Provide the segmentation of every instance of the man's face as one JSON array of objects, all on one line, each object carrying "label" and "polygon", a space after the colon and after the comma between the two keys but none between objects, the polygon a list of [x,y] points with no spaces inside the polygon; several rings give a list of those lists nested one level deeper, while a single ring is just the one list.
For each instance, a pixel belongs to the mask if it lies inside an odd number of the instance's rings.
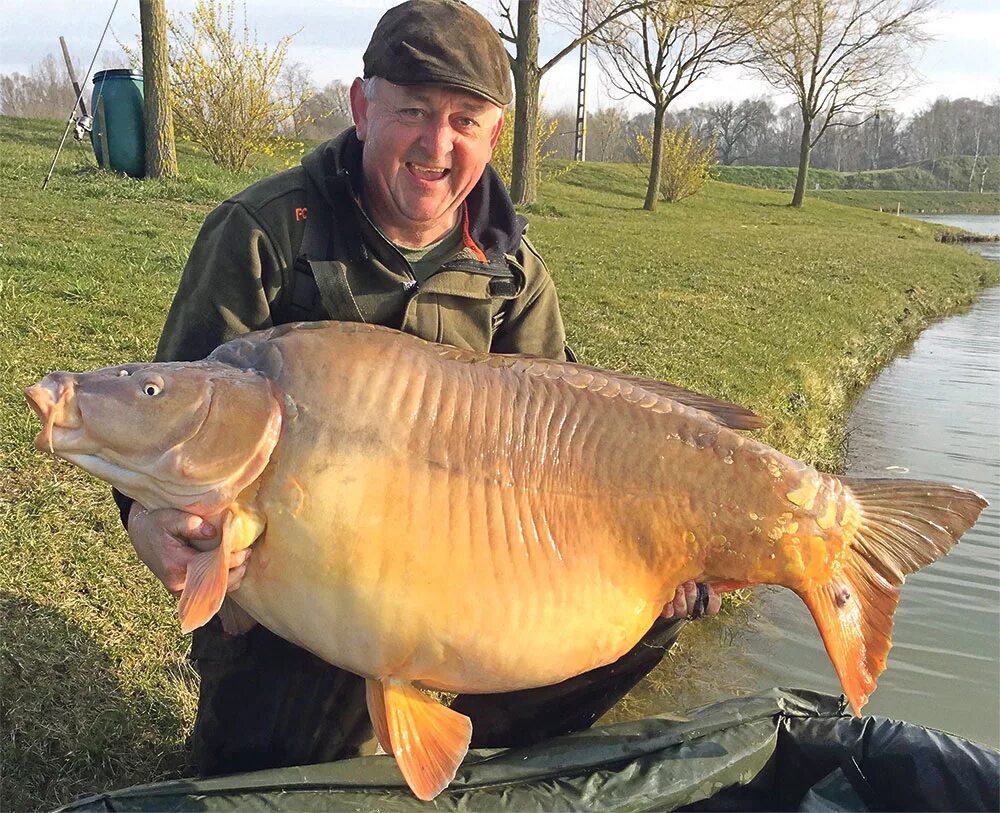
[{"label": "man's face", "polygon": [[490,159],[503,122],[502,109],[477,95],[450,88],[430,85],[400,86],[379,79],[374,99],[365,99],[359,78],[351,88],[352,109],[359,139],[364,142],[363,157],[366,206],[375,223],[390,239],[416,248],[438,240],[456,224],[460,206],[481,176]]}]

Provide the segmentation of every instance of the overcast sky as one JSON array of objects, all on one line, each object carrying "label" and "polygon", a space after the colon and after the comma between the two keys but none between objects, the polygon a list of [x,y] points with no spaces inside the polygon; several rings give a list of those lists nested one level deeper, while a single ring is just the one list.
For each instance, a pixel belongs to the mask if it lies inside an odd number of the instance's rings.
[{"label": "overcast sky", "polygon": [[[1000,2],[996,0],[940,0],[927,29],[936,38],[915,61],[922,79],[911,92],[897,100],[896,109],[909,115],[939,96],[984,98],[1000,92]],[[397,0],[362,2],[358,0],[246,0],[248,22],[267,41],[275,42],[283,34],[295,34],[289,58],[308,67],[315,84],[322,85],[334,79],[349,81],[360,72],[362,54],[379,16]],[[58,36],[66,36],[74,60],[87,69],[115,0],[0,0],[0,73],[26,72],[48,53],[60,55]],[[775,95],[768,85],[731,70],[697,83],[674,103],[680,108],[723,98],[736,99],[759,95]],[[95,66],[110,66],[120,50],[114,38],[131,44],[139,32],[137,0],[120,0]],[[578,64],[576,54],[566,57],[543,81],[544,104],[550,109],[575,105]],[[596,60],[591,59],[587,103],[592,110],[615,102],[598,74]],[[541,46],[543,60],[563,47],[571,36],[557,25],[546,21],[542,27]],[[499,20],[493,0],[471,0],[496,25]],[[165,0],[170,12],[190,11],[196,0]],[[633,99],[625,103],[634,113],[643,110],[642,103]]]}]

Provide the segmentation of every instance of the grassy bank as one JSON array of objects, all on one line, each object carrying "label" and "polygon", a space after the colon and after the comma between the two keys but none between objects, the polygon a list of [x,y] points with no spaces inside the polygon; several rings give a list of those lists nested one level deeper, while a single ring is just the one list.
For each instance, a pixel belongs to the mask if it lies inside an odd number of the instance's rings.
[{"label": "grassy bank", "polygon": [[807,198],[822,200],[834,203],[893,213],[898,209],[905,214],[971,214],[1000,215],[1000,195],[941,191],[916,191],[826,189],[809,192]]},{"label": "grassy bank", "polygon": [[[93,162],[86,150],[65,154],[48,191],[37,191],[61,132],[58,125],[0,118],[0,193],[5,203],[0,229],[0,472],[0,592],[3,598],[2,665],[5,709],[0,809],[51,807],[83,793],[177,775],[183,768],[183,739],[193,717],[196,682],[184,658],[188,642],[177,633],[172,601],[135,559],[104,486],[30,448],[37,424],[19,392],[22,388],[53,369],[84,369],[150,357],[188,248],[210,206],[275,165],[238,177],[228,176],[186,149],[181,156],[183,180],[166,185],[77,170]],[[895,351],[932,319],[970,302],[980,287],[1000,281],[996,267],[957,246],[937,244],[932,226],[815,200],[803,212],[788,209],[785,194],[715,183],[696,199],[651,213],[641,211],[644,183],[635,168],[583,165],[542,186],[541,215],[532,218],[531,235],[556,277],[572,342],[586,362],[649,374],[747,404],[773,420],[763,439],[826,468],[837,464],[844,417],[854,394]]]},{"label": "grassy bank", "polygon": [[[966,155],[891,169],[851,173],[811,168],[808,175],[807,197],[863,208],[890,212],[925,213],[1000,214],[1000,194],[993,183],[993,190],[982,193],[956,190],[967,189],[974,160]],[[759,188],[791,191],[795,185],[797,170],[793,167],[745,166],[716,166],[712,171],[715,178],[724,182]],[[1000,159],[990,158],[988,177],[994,178],[1000,170]],[[976,164],[981,170],[983,163],[981,158]]]}]

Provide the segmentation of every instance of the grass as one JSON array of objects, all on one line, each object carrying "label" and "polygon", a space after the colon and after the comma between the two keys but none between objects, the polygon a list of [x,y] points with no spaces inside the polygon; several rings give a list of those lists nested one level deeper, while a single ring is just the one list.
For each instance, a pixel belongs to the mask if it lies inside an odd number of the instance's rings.
[{"label": "grass", "polygon": [[902,213],[927,214],[956,213],[1000,215],[1000,195],[947,191],[911,191],[844,189],[825,189],[808,193],[808,197],[839,204],[895,213],[898,207]]},{"label": "grass", "polygon": [[[920,165],[914,169],[906,168],[865,173],[843,173],[822,169],[809,169],[807,199],[814,199],[879,211],[918,214],[946,213],[981,214],[1000,214],[1000,195],[996,192],[976,193],[942,190],[932,174]],[[591,163],[578,166],[564,160],[549,160],[549,164],[558,170],[572,170],[575,179],[568,182],[626,194],[635,188],[636,177],[646,172],[632,165]],[[793,167],[741,166],[715,166],[712,171],[713,178],[722,182],[763,189],[780,190],[782,202],[789,202],[798,171]],[[960,158],[950,163],[943,160],[936,164],[937,172],[953,174],[964,168]],[[995,170],[1000,174],[1000,160]]]},{"label": "grass", "polygon": [[[135,181],[95,172],[90,152],[71,144],[45,193],[38,190],[62,130],[56,122],[0,119],[0,372],[0,589],[3,625],[0,647],[5,708],[0,809],[46,809],[85,793],[176,776],[184,770],[183,743],[195,712],[196,680],[185,659],[187,641],[177,633],[172,601],[135,558],[104,485],[30,448],[37,426],[19,391],[53,369],[84,369],[150,357],[188,249],[209,207],[282,164],[272,161],[238,177],[223,173],[188,148],[181,151],[182,179],[168,184]],[[936,226],[811,199],[801,211],[790,210],[785,194],[712,182],[699,197],[649,213],[641,210],[644,182],[636,168],[586,164],[545,183],[532,217],[531,238],[543,252],[559,287],[571,341],[586,362],[653,375],[747,404],[773,420],[762,438],[817,465],[836,467],[850,400],[886,360],[931,320],[970,303],[979,288],[1000,282],[997,268],[959,246],[935,243]]]}]

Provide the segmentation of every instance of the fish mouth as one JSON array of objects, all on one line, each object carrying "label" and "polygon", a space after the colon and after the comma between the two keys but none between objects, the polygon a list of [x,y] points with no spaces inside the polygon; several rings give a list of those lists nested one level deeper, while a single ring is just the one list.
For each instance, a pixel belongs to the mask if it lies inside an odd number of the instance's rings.
[{"label": "fish mouth", "polygon": [[55,454],[54,444],[55,430],[71,431],[82,428],[81,417],[76,403],[73,380],[67,376],[48,376],[40,382],[24,390],[24,394],[31,408],[42,422],[42,428],[33,441],[37,449]]}]

